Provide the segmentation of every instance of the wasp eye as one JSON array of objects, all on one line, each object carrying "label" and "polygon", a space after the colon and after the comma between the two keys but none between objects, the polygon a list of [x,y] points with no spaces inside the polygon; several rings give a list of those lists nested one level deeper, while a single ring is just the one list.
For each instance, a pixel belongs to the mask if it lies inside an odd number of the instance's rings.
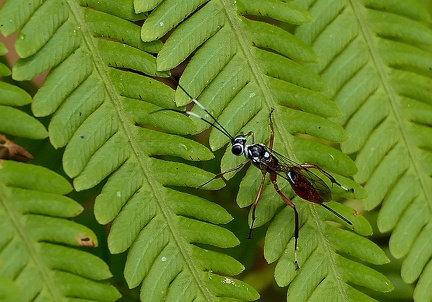
[{"label": "wasp eye", "polygon": [[232,149],[232,153],[237,156],[243,153],[243,147],[240,145],[233,145]]}]

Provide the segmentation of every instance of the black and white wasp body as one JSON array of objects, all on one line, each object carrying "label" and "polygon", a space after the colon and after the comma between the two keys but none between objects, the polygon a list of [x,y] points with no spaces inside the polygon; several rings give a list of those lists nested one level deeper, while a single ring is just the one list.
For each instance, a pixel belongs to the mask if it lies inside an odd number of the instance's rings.
[{"label": "black and white wasp body", "polygon": [[[294,231],[295,245],[295,264],[298,269],[297,251],[299,232],[299,216],[295,205],[279,188],[277,181],[277,177],[279,176],[287,180],[295,193],[300,197],[310,202],[321,205],[349,225],[353,225],[350,221],[323,203],[332,199],[330,189],[326,183],[309,169],[316,169],[329,179],[331,183],[336,185],[349,192],[349,190],[336,181],[334,177],[318,166],[313,164],[299,164],[293,161],[273,150],[274,134],[272,115],[274,109],[272,108],[270,114],[270,137],[268,146],[260,143],[256,144],[254,141],[254,133],[251,131],[246,134],[240,134],[236,136],[232,136],[202,104],[196,99],[191,96],[179,85],[180,88],[191,98],[193,102],[203,110],[214,121],[210,121],[190,111],[183,112],[188,115],[196,117],[209,124],[229,138],[232,146],[231,151],[234,156],[245,156],[245,161],[239,165],[226,171],[217,174],[211,179],[199,187],[200,188],[214,180],[222,177],[227,173],[239,170],[248,162],[259,169],[262,173],[261,183],[256,197],[252,207],[252,222],[250,228],[249,236],[250,238],[256,216],[256,208],[262,194],[265,182],[266,175],[269,174],[270,180],[273,185],[275,190],[286,204],[293,209],[295,216],[295,227]],[[251,144],[246,143],[251,136]]]}]

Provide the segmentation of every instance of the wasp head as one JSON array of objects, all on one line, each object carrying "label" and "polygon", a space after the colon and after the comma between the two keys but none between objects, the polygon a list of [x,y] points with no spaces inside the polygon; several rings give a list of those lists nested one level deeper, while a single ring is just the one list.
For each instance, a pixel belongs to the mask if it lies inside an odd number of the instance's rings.
[{"label": "wasp head", "polygon": [[242,154],[244,152],[246,143],[246,136],[242,134],[236,136],[232,142],[232,150],[231,150],[234,155],[238,156]]}]

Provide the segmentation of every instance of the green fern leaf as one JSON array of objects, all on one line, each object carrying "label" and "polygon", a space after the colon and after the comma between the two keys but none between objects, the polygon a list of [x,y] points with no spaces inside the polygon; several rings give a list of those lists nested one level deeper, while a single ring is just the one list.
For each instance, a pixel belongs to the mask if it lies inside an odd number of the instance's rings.
[{"label": "green fern leaf", "polygon": [[[15,136],[25,137],[35,139],[41,139],[47,137],[47,132],[44,126],[38,121],[26,113],[14,107],[20,107],[31,103],[32,100],[30,95],[22,89],[16,86],[4,82],[0,82],[0,133],[3,133]],[[0,63],[0,76],[6,76],[10,75],[10,69],[2,63]],[[0,42],[0,55],[5,55],[7,52],[5,45]]]},{"label": "green fern leaf", "polygon": [[[87,286],[92,280],[103,280],[111,276],[107,266],[99,259],[89,254],[57,244],[80,245],[79,238],[89,230],[66,220],[57,218],[49,218],[45,215],[60,217],[72,217],[81,212],[82,207],[71,200],[58,194],[64,194],[70,191],[70,186],[65,180],[51,172],[40,168],[2,160],[0,164],[0,200],[1,206],[0,213],[2,224],[2,233],[0,237],[1,255],[0,259],[1,301],[32,301],[36,296],[58,301],[64,301],[68,294],[63,291],[57,289],[63,280],[50,275],[62,270],[65,276],[76,274],[76,278],[83,286]],[[46,137],[47,133],[43,125],[35,119],[26,114],[11,107],[1,106],[2,124],[0,131],[12,134],[36,139]],[[15,86],[1,82],[2,105],[13,106],[22,106],[31,102],[31,97],[23,90]],[[114,288],[107,285],[95,283],[106,292],[105,296],[106,300],[114,300],[119,296]],[[93,291],[84,294],[80,288],[73,293],[73,297],[96,298]],[[73,255],[79,256],[81,262],[77,265],[64,258]],[[55,229],[49,227],[49,221],[56,221]],[[93,269],[97,269],[98,275],[94,273]]]},{"label": "green fern leaf", "polygon": [[[348,197],[364,198],[367,194],[360,186],[342,176],[354,175],[357,171],[351,159],[334,148],[322,143],[304,138],[301,134],[329,142],[338,143],[347,139],[347,135],[341,127],[327,119],[341,114],[335,104],[322,94],[328,89],[322,78],[305,67],[305,63],[316,61],[316,55],[306,44],[277,25],[278,21],[298,25],[309,22],[312,18],[307,11],[284,1],[214,1],[188,2],[164,1],[152,11],[142,27],[141,36],[146,42],[161,37],[174,28],[159,54],[157,60],[158,70],[171,70],[191,55],[190,61],[180,79],[180,84],[191,96],[198,97],[200,101],[232,135],[242,132],[255,131],[255,142],[267,142],[269,135],[269,112],[274,107],[275,149],[298,162],[313,162],[335,174],[344,175],[339,177],[344,185],[354,187],[356,194]],[[293,246],[294,220],[292,210],[285,207],[271,183],[266,182],[258,208],[255,226],[260,226],[273,219],[266,235],[265,256],[268,262],[278,261],[275,277],[280,286],[290,285],[288,297],[297,301],[329,300],[349,301],[360,295],[366,300],[372,299],[352,288],[351,283],[382,291],[388,291],[393,287],[384,276],[362,264],[347,259],[343,255],[353,253],[354,260],[364,260],[379,265],[389,260],[376,245],[354,233],[348,232],[339,234],[338,228],[328,226],[323,220],[337,220],[314,205],[306,204],[298,199],[294,201],[301,212],[300,271],[295,272]],[[261,179],[261,170],[250,168],[241,183],[237,201],[241,207],[249,206],[254,201]],[[363,235],[371,234],[371,227],[364,218],[354,216],[353,211],[343,205],[331,204],[353,222],[355,231]],[[229,143],[229,139],[214,128],[210,134],[210,146],[214,151]],[[228,170],[241,163],[243,159],[233,157],[229,147],[222,161],[222,171]],[[178,90],[176,96],[177,104],[184,105],[191,101],[182,90]],[[209,126],[198,119],[196,131],[200,132]],[[289,194],[293,194],[286,182],[279,185]],[[355,267],[359,274],[354,274],[343,266]],[[359,279],[360,274],[370,277],[370,283]],[[319,265],[320,273],[310,279]],[[194,107],[195,113],[204,114]]]},{"label": "green fern leaf", "polygon": [[[132,7],[133,1],[83,1],[82,6],[73,1],[48,1],[32,5],[24,16],[18,9],[25,1],[7,1],[0,12],[0,24],[5,35],[22,29],[16,46],[22,58],[13,67],[13,78],[19,80],[30,79],[44,71],[51,69],[45,82],[33,98],[32,109],[36,116],[53,115],[49,127],[51,143],[57,148],[65,147],[63,159],[64,170],[74,181],[74,186],[77,191],[91,188],[108,178],[95,204],[95,215],[98,221],[105,224],[112,222],[108,243],[111,252],[120,253],[129,250],[124,273],[126,281],[131,288],[141,285],[141,301],[178,301],[180,296],[185,301],[222,301],[228,299],[256,300],[259,296],[252,287],[241,281],[228,277],[240,273],[244,268],[238,261],[222,253],[209,250],[211,246],[223,248],[236,246],[239,241],[232,233],[219,225],[229,222],[232,218],[224,209],[203,199],[179,191],[174,187],[197,187],[214,175],[191,165],[189,161],[208,160],[214,155],[205,147],[180,135],[195,133],[195,125],[184,115],[170,111],[157,111],[162,108],[175,108],[173,89],[150,77],[166,77],[170,73],[156,71],[156,58],[150,54],[159,51],[162,44],[159,40],[146,43],[140,41],[140,28],[129,20],[142,20],[146,14],[135,14]],[[80,283],[76,276],[57,275],[71,287],[61,289],[67,293],[73,292]],[[54,229],[49,236],[57,238],[56,228],[58,220],[51,218],[46,226]],[[43,238],[47,228],[35,228],[35,234]],[[210,187],[218,190],[224,183],[220,179]],[[10,16],[16,17],[14,23],[5,25]],[[63,231],[74,232],[74,228],[70,226]],[[51,25],[42,25],[47,20],[53,20]],[[35,30],[39,25],[41,33]],[[101,289],[95,284],[95,291]],[[173,157],[181,160],[173,161]]]},{"label": "green fern leaf", "polygon": [[65,179],[51,171],[38,166],[7,161],[1,161],[0,166],[0,217],[2,233],[0,237],[0,277],[13,280],[17,291],[10,294],[13,299],[8,301],[32,301],[37,298],[52,301],[66,301],[71,298],[77,298],[98,301],[113,301],[119,298],[119,294],[113,286],[101,281],[111,277],[108,267],[103,261],[91,254],[73,248],[70,246],[97,245],[97,239],[91,230],[65,218],[73,218],[82,211],[82,207],[73,200],[62,195],[71,191],[71,186]]},{"label": "green fern leaf", "polygon": [[432,207],[431,182],[431,150],[432,100],[429,92],[432,82],[430,45],[432,40],[431,19],[426,9],[417,1],[387,1],[372,0],[361,2],[335,1],[316,1],[307,5],[316,19],[313,23],[301,26],[297,33],[306,43],[313,45],[321,61],[312,67],[326,80],[330,88],[328,95],[335,99],[344,114],[336,120],[345,126],[351,137],[341,145],[343,150],[354,155],[359,171],[354,178],[370,192],[364,204],[369,210],[381,205],[377,226],[383,232],[392,231],[390,242],[390,251],[397,258],[405,257],[401,274],[404,281],[411,283],[418,280],[414,295],[414,301],[430,301],[432,297],[430,288],[432,244],[424,238],[430,233]]},{"label": "green fern leaf", "polygon": [[[2,63],[0,63],[0,76],[5,77],[3,76],[8,76],[12,73],[11,72],[9,68],[9,67]],[[6,45],[4,45],[1,41],[0,44],[0,56],[3,56],[8,53],[8,49],[7,49]]]},{"label": "green fern leaf", "polygon": [[18,288],[12,280],[8,278],[0,277],[0,299],[3,301],[12,301],[17,300],[19,293]]}]

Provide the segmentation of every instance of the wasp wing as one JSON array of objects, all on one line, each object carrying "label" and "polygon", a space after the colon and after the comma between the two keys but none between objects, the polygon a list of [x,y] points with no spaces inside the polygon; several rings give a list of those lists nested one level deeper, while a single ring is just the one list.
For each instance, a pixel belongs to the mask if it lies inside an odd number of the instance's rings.
[{"label": "wasp wing", "polygon": [[304,167],[300,164],[292,160],[277,152],[266,147],[267,151],[274,157],[278,160],[278,165],[277,167],[278,171],[275,171],[276,169],[269,167],[269,168],[277,173],[277,174],[291,183],[290,179],[288,177],[287,173],[294,170],[302,175],[316,190],[323,199],[324,201],[328,201],[332,199],[330,189],[326,183],[319,177],[309,169]]}]

